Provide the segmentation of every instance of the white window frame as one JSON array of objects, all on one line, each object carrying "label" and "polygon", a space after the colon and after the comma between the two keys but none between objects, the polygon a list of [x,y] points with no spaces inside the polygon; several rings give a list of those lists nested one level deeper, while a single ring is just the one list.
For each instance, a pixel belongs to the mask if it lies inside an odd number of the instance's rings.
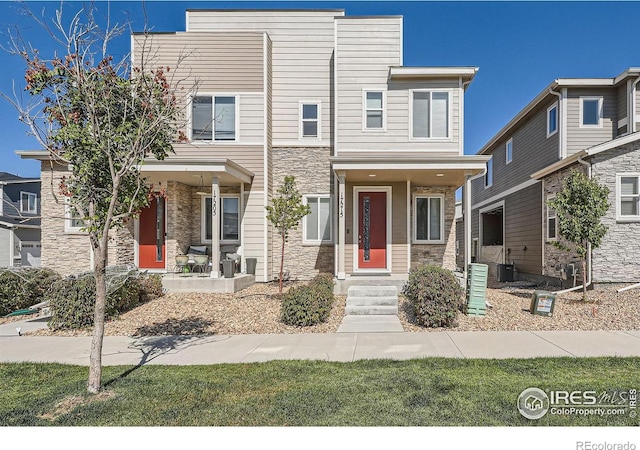
[{"label": "white window frame", "polygon": [[[239,95],[234,93],[222,93],[200,92],[190,95],[187,111],[188,133],[188,141],[200,144],[217,145],[222,145],[232,143],[239,142],[240,130],[239,126],[240,124],[240,110]],[[235,104],[235,116],[234,120],[235,134],[234,139],[222,140],[215,140],[215,126],[216,122],[215,117],[215,99],[218,97],[233,97]],[[211,97],[212,101],[212,139],[194,139],[193,134],[193,99],[197,97]]]},{"label": "white window frame", "polygon": [[[366,88],[363,89],[362,102],[362,130],[365,132],[382,132],[386,131],[387,117],[387,94],[386,89]],[[382,114],[382,126],[379,128],[371,128],[367,127],[367,113],[369,110],[376,111],[380,110]],[[367,93],[382,93],[382,108],[380,109],[367,107]]]},{"label": "white window frame", "polygon": [[[321,140],[322,128],[321,116],[322,110],[321,105],[321,101],[317,100],[309,100],[305,101],[299,101],[299,140],[310,140],[317,141]],[[303,119],[303,105],[315,105],[317,109],[317,117],[315,120],[311,119]],[[304,133],[303,122],[313,122],[314,120],[317,124],[317,136],[306,136],[302,133]]]},{"label": "white window frame", "polygon": [[[445,210],[445,199],[443,194],[425,194],[415,194],[413,197],[413,223],[412,244],[445,244],[445,216],[444,218]],[[417,221],[417,203],[418,199],[431,199],[436,198],[440,199],[440,239],[435,239],[419,240],[417,237],[418,226]],[[430,231],[430,214],[427,214],[427,231]],[[428,200],[428,204],[430,208],[430,203]]]},{"label": "white window frame", "polygon": [[[580,128],[603,128],[603,96],[580,96],[580,111],[579,124]],[[583,122],[584,118],[583,114],[584,106],[584,101],[598,101],[598,115],[599,115],[597,124],[584,124]]]},{"label": "white window frame", "polygon": [[493,184],[493,155],[491,155],[491,158],[487,161],[486,166],[486,172],[484,178],[484,185],[485,189],[491,187]]},{"label": "white window frame", "polygon": [[[419,141],[423,142],[427,141],[434,142],[451,142],[453,139],[452,134],[453,110],[452,112],[453,94],[453,90],[449,89],[416,89],[410,90],[409,101],[409,139],[412,141]],[[414,119],[413,113],[414,94],[417,92],[426,92],[430,93],[430,98],[429,107],[432,107],[432,100],[433,93],[446,92],[448,95],[447,113],[448,111],[447,122],[447,137],[414,137],[413,125]],[[430,135],[431,133],[433,115],[430,109],[429,119],[430,121],[429,125]]]},{"label": "white window frame", "polygon": [[[241,236],[241,222],[242,212],[241,207],[240,194],[220,194],[219,212],[218,215],[220,223],[218,228],[219,232],[219,236],[218,237],[220,244],[240,244]],[[222,240],[222,233],[223,207],[224,209],[222,198],[237,198],[238,202],[238,240]],[[206,216],[208,213],[206,209],[206,199],[213,199],[211,194],[201,195],[201,243],[212,243],[212,239],[208,239],[206,236]]]},{"label": "white window frame", "polygon": [[64,208],[65,208],[64,215],[65,216],[64,223],[64,229],[65,233],[75,233],[86,234],[86,231],[81,231],[84,225],[80,226],[72,226],[73,220],[80,220],[80,218],[72,214],[72,207],[68,198],[66,198]]},{"label": "white window frame", "polygon": [[509,164],[513,159],[513,138],[511,138],[506,142],[505,147],[505,154],[506,164]]},{"label": "white window frame", "polygon": [[[558,219],[557,212],[550,207],[547,202],[555,198],[555,195],[550,195],[546,197],[545,207],[546,205],[546,241],[549,242],[558,240]],[[552,217],[555,221],[555,227],[554,225],[555,233],[555,237],[551,237],[549,232],[550,228],[549,222]],[[553,216],[550,215],[550,211],[553,211]]]},{"label": "white window frame", "polygon": [[626,195],[623,197],[630,197],[637,198],[640,203],[640,172],[632,172],[628,173],[616,173],[616,221],[621,222],[640,222],[640,206],[638,215],[621,215],[621,202],[622,198],[621,189],[621,178],[636,178],[638,183],[639,190],[639,194],[633,195]]},{"label": "white window frame", "polygon": [[[334,214],[333,209],[333,200],[331,194],[304,194],[302,199],[304,205],[308,205],[309,198],[329,198],[329,223],[330,235],[328,240],[319,239],[317,240],[311,240],[307,239],[307,219],[308,215],[304,217],[302,222],[303,244],[310,245],[319,245],[332,244],[334,235],[333,228],[334,228],[333,219]],[[317,234],[320,236],[320,233]]]},{"label": "white window frame", "polygon": [[[30,214],[37,214],[37,194],[32,192],[24,191],[20,191],[20,212]],[[23,196],[27,196],[27,202],[28,208],[25,210],[23,207]],[[33,211],[29,206],[31,205],[31,198],[35,199],[34,200],[34,207]]]},{"label": "white window frame", "polygon": [[[559,122],[558,111],[559,111],[558,107],[558,103],[557,102],[550,106],[547,110],[547,121],[546,119],[547,132],[546,136],[548,138],[554,135],[558,132]],[[555,117],[554,130],[551,131],[550,128],[551,123],[550,119],[551,113],[555,108]]]}]

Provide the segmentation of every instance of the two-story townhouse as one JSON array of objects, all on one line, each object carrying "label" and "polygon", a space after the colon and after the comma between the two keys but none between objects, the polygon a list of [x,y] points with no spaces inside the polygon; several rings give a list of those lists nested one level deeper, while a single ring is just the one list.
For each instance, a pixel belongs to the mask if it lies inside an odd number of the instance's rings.
[{"label": "two-story townhouse", "polygon": [[[130,228],[115,235],[109,258],[111,263],[131,263],[151,270],[172,271],[176,255],[195,245],[205,245],[216,263],[226,252],[240,253],[244,270],[247,258],[257,259],[256,281],[270,281],[277,274],[279,242],[264,213],[285,175],[294,175],[299,189],[312,212],[291,236],[287,248],[286,268],[294,278],[305,279],[319,272],[333,272],[340,281],[357,274],[405,275],[413,265],[427,262],[455,268],[454,190],[484,169],[487,157],[463,155],[464,92],[478,70],[473,67],[403,67],[402,62],[402,17],[346,17],[343,10],[187,10],[186,32],[135,34],[132,39],[134,64],[144,48],[158,65],[171,66],[182,59],[175,78],[193,80],[192,89],[185,93],[188,142],[174,144],[175,154],[162,161],[149,160],[140,168],[153,186],[164,191]],[[66,231],[59,222],[57,241],[68,247],[75,237],[69,216]],[[43,177],[60,177],[66,168],[49,171],[50,162],[43,165]],[[68,263],[69,272],[88,266],[77,257]],[[211,265],[211,277],[220,277],[218,264]]]},{"label": "two-story townhouse", "polygon": [[0,172],[0,267],[25,266],[40,266],[40,180],[22,177],[4,172]]},{"label": "two-story townhouse", "polygon": [[[578,169],[593,176],[597,173],[580,163],[593,146],[597,155],[603,144],[607,149],[630,143],[622,140],[638,129],[639,123],[637,86],[640,79],[640,69],[630,68],[614,78],[598,79],[558,79],[552,82],[491,139],[478,153],[491,156],[484,176],[473,180],[471,197],[472,259],[490,264],[495,275],[496,264],[513,264],[517,275],[521,278],[559,282],[563,276],[562,267],[578,260],[575,256],[557,250],[551,242],[558,239],[557,226],[554,213],[545,203],[561,189],[561,181],[570,169]],[[637,154],[632,153],[624,159],[630,165],[620,172],[634,173],[637,167],[630,162]],[[600,166],[602,173],[616,174],[613,161],[609,167]],[[624,177],[623,181],[624,189],[635,189]],[[599,281],[611,281],[616,277],[602,276]],[[616,180],[611,185],[614,205]]]}]

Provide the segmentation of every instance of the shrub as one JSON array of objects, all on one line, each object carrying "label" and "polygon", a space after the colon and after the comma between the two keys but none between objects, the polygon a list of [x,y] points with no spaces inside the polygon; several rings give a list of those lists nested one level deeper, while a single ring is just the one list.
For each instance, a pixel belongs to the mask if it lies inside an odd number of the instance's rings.
[{"label": "shrub", "polygon": [[449,327],[457,325],[457,313],[464,308],[464,291],[452,271],[435,266],[423,266],[411,270],[408,281],[403,288],[402,292],[411,303],[417,324],[427,327]]},{"label": "shrub", "polygon": [[26,267],[8,269],[0,270],[0,317],[17,310],[29,308],[29,307],[42,302],[46,293],[51,287],[60,277],[57,273],[50,269]]},{"label": "shrub", "polygon": [[140,290],[140,294],[139,299],[140,303],[144,303],[155,299],[160,297],[164,295],[164,290],[162,286],[162,275],[158,274],[151,274],[145,273],[141,274],[138,280]]},{"label": "shrub", "polygon": [[[49,325],[51,329],[75,329],[93,326],[94,316],[95,294],[95,280],[92,273],[63,279],[54,284],[47,297],[50,302],[51,314]],[[105,318],[110,319],[138,305],[140,298],[140,285],[136,274],[115,281],[112,277],[107,276],[107,285],[111,285],[113,289],[108,291],[107,299],[105,307]]]},{"label": "shrub", "polygon": [[326,321],[329,317],[334,300],[333,289],[333,278],[329,275],[322,274],[317,276],[307,285],[299,287],[293,287],[287,292],[281,295],[281,321],[287,325],[298,326],[312,326]]}]

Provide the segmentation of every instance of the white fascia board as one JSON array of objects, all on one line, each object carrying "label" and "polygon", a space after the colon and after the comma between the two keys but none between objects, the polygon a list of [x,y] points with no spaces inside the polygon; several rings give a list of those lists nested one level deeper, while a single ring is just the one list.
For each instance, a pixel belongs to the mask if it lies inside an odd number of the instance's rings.
[{"label": "white fascia board", "polygon": [[467,78],[470,80],[474,78],[479,69],[478,67],[423,67],[391,66],[389,69],[389,79],[416,78],[430,78],[453,77],[460,77]]}]

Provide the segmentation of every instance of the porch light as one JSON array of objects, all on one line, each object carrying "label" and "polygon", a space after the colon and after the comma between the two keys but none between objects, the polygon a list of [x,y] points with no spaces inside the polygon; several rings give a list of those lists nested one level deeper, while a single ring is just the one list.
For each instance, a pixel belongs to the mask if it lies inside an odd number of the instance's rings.
[{"label": "porch light", "polygon": [[200,174],[200,184],[196,193],[196,194],[201,195],[207,195],[208,193],[209,192],[205,192],[203,180],[203,176],[204,175]]},{"label": "porch light", "polygon": [[444,177],[444,173],[437,173],[436,176],[439,177]]},{"label": "porch light", "polygon": [[374,174],[370,174],[367,176],[371,177],[375,177],[378,175]]}]

